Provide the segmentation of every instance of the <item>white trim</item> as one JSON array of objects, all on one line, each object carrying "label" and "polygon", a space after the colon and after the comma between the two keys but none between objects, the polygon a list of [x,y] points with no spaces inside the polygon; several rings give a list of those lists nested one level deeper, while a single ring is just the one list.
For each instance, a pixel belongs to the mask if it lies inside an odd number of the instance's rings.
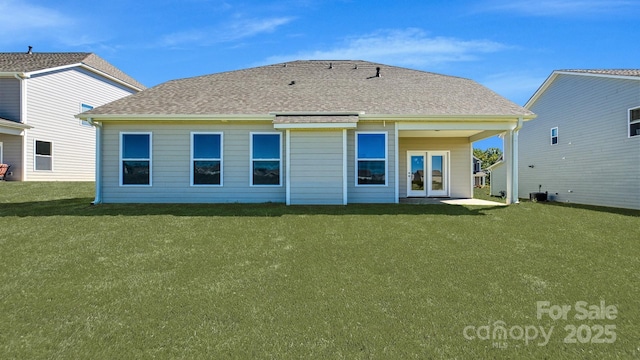
[{"label": "white trim", "polygon": [[[355,160],[354,165],[355,172],[354,177],[355,187],[379,187],[388,186],[388,156],[388,131],[356,131],[355,136],[354,145],[355,143],[354,152],[354,156]],[[358,134],[375,134],[384,135],[385,155],[384,159],[380,158],[362,159],[364,161],[385,161],[385,184],[358,184],[358,161],[360,160],[358,157]]]},{"label": "white trim", "polygon": [[[54,146],[52,141],[42,140],[37,139],[33,138],[33,171],[39,173],[54,172]],[[37,142],[50,143],[50,155],[41,155],[37,154]],[[49,158],[51,162],[51,168],[42,170],[36,168],[37,161],[37,157]]]},{"label": "white trim", "polygon": [[286,141],[285,150],[285,164],[286,162],[285,169],[285,185],[286,201],[286,205],[291,205],[291,183],[290,185],[291,174],[290,170],[291,160],[290,161],[291,153],[290,149],[291,147],[291,132],[288,128],[285,132],[285,143]]},{"label": "white trim", "polygon": [[[282,154],[282,132],[250,132],[249,165],[249,187],[283,187]],[[275,185],[265,184],[253,184],[253,140],[254,135],[279,135],[279,158],[274,158],[256,159],[254,160],[261,161],[279,161],[279,184]]]},{"label": "white trim", "polygon": [[0,164],[4,163],[3,162],[3,142],[0,142]]},{"label": "white trim", "polygon": [[[550,130],[550,145],[557,145],[559,142],[559,136],[558,127],[556,126],[557,127],[552,127]],[[554,128],[556,132],[556,134],[554,137],[553,132]],[[555,136],[556,141],[554,144],[553,140]]]},{"label": "white trim", "polygon": [[628,121],[627,126],[628,138],[636,138],[634,137],[640,138],[640,135],[631,135],[631,125],[636,124],[640,124],[640,118],[637,119],[632,121],[631,118],[631,112],[634,110],[640,110],[640,106],[632,108],[631,108],[627,110],[628,118],[627,116]]},{"label": "white trim", "polygon": [[516,126],[518,122],[475,122],[477,123],[469,122],[450,122],[444,121],[422,122],[408,122],[404,121],[399,123],[399,131],[408,130],[418,131],[421,130],[437,130],[441,131],[446,130],[454,130],[467,131],[471,130],[488,131],[504,131],[513,130]]},{"label": "white trim", "polygon": [[[192,131],[190,134],[190,186],[195,187],[223,187],[224,165],[224,137],[223,132],[206,132]],[[220,161],[220,184],[194,184],[194,161]],[[220,158],[194,158],[194,139],[195,135],[220,135]]]},{"label": "white trim", "polygon": [[276,118],[272,115],[254,114],[77,114],[76,117],[82,119],[90,117],[97,121],[125,121],[138,120],[161,121],[189,120],[196,121],[219,121],[223,122],[230,121],[268,121],[272,122]]},{"label": "white trim", "polygon": [[347,144],[347,129],[342,129],[343,139],[342,149],[343,155],[343,170],[342,168],[343,176],[343,205],[347,205],[348,201],[348,167]]},{"label": "white trim", "polygon": [[408,114],[362,114],[358,116],[360,121],[391,121],[418,122],[422,121],[427,122],[436,122],[440,121],[447,122],[457,122],[486,123],[497,122],[501,123],[510,122],[512,123],[517,121],[520,117],[527,120],[535,119],[538,116],[534,114],[508,115],[476,115],[472,114],[464,115],[430,115]]},{"label": "white trim", "polygon": [[351,123],[282,123],[274,124],[274,129],[353,129],[357,128],[357,122]]},{"label": "white trim", "polygon": [[102,156],[103,152],[102,147],[102,125],[94,122],[89,118],[88,120],[91,125],[96,127],[96,150],[95,155],[96,159],[95,168],[95,198],[93,204],[100,204],[102,201],[102,189],[103,185],[102,181]]},{"label": "white trim", "polygon": [[[152,172],[153,165],[152,159],[153,155],[153,136],[152,132],[121,131],[119,134],[119,160],[118,164],[119,168],[119,186],[124,187],[152,187],[153,171]],[[149,161],[149,184],[123,184],[123,168],[122,164],[125,160]],[[123,158],[123,135],[149,135],[149,158]]]},{"label": "white trim", "polygon": [[[23,124],[28,125],[28,110],[27,108],[28,100],[27,96],[28,92],[28,80],[25,78],[21,78],[16,75],[16,77],[20,82],[20,122]],[[28,175],[27,161],[28,137],[29,132],[26,128],[23,132],[22,143],[22,155],[21,178],[22,181],[27,181]]]},{"label": "white trim", "polygon": [[93,67],[87,65],[83,63],[75,63],[51,68],[42,69],[29,72],[21,73],[19,75],[25,78],[29,78],[34,75],[38,75],[43,73],[52,72],[69,69],[77,67],[82,68],[126,87],[137,91],[138,92],[143,90],[143,88],[140,88],[123,80],[117,78]]},{"label": "white trim", "polygon": [[395,185],[394,194],[395,192],[395,203],[399,203],[400,192],[399,175],[399,123],[395,121],[394,126],[394,151]]}]

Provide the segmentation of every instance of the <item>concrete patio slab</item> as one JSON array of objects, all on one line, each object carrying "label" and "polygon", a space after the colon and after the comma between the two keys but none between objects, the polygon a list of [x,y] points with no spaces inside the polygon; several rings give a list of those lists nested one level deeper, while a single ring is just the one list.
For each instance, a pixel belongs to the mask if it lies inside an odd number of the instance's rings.
[{"label": "concrete patio slab", "polygon": [[400,204],[437,204],[460,205],[490,206],[507,206],[503,203],[479,199],[465,198],[460,199],[446,198],[400,198]]}]

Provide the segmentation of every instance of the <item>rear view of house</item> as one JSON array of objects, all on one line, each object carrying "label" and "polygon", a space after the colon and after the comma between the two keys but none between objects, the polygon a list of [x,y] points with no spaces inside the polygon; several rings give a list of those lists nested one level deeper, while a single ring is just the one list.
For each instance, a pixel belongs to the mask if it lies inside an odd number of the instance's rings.
[{"label": "rear view of house", "polygon": [[551,200],[583,204],[640,209],[640,69],[634,70],[576,70],[554,71],[525,106],[539,116],[535,122],[526,123],[521,131],[519,168],[520,176],[519,188],[522,195],[540,190],[548,193]]},{"label": "rear view of house", "polygon": [[6,180],[31,181],[93,181],[95,177],[95,128],[73,116],[79,113],[135,93],[143,89],[143,85],[94,54],[88,53],[38,53],[30,51],[25,53],[0,53],[0,163],[11,165]]},{"label": "rear view of house", "polygon": [[405,197],[473,197],[472,142],[505,133],[505,150],[509,171],[509,203],[517,199],[516,147],[518,132],[523,123],[535,117],[531,112],[507,100],[472,80],[362,61],[318,61],[283,63],[168,82],[78,115],[97,126],[98,154],[96,202],[282,202],[288,204],[394,203]]}]

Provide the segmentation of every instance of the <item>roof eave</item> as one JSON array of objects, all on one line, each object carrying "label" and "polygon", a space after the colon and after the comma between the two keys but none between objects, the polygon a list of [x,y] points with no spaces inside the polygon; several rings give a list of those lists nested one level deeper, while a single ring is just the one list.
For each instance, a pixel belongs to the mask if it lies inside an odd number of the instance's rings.
[{"label": "roof eave", "polygon": [[365,114],[360,116],[360,120],[384,120],[388,121],[392,120],[403,121],[440,121],[444,120],[449,121],[466,121],[493,122],[516,121],[519,119],[526,121],[536,118],[538,116],[534,114],[502,115],[480,115],[476,114],[464,115],[448,115],[444,114],[440,115],[437,114],[433,115],[407,114]]},{"label": "roof eave", "polygon": [[74,116],[82,120],[91,119],[95,121],[130,121],[134,120],[139,121],[182,121],[186,120],[199,121],[226,121],[230,120],[235,121],[273,121],[276,115],[252,114],[92,114],[82,113]]},{"label": "roof eave", "polygon": [[139,91],[145,90],[136,86],[125,81],[119,79],[95,68],[90,66],[83,63],[75,63],[51,68],[48,68],[21,73],[23,78],[30,78],[31,76],[38,75],[44,73],[68,69],[78,67],[85,69],[119,84],[134,90]]}]

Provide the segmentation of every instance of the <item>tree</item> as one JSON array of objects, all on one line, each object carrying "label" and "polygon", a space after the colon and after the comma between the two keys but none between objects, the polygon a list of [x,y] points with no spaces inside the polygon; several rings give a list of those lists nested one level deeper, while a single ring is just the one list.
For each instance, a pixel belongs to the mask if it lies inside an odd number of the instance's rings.
[{"label": "tree", "polygon": [[482,169],[485,169],[490,166],[497,162],[502,157],[503,153],[501,149],[493,147],[494,148],[489,148],[485,150],[477,149],[473,149],[473,155],[477,158],[482,161]]}]

